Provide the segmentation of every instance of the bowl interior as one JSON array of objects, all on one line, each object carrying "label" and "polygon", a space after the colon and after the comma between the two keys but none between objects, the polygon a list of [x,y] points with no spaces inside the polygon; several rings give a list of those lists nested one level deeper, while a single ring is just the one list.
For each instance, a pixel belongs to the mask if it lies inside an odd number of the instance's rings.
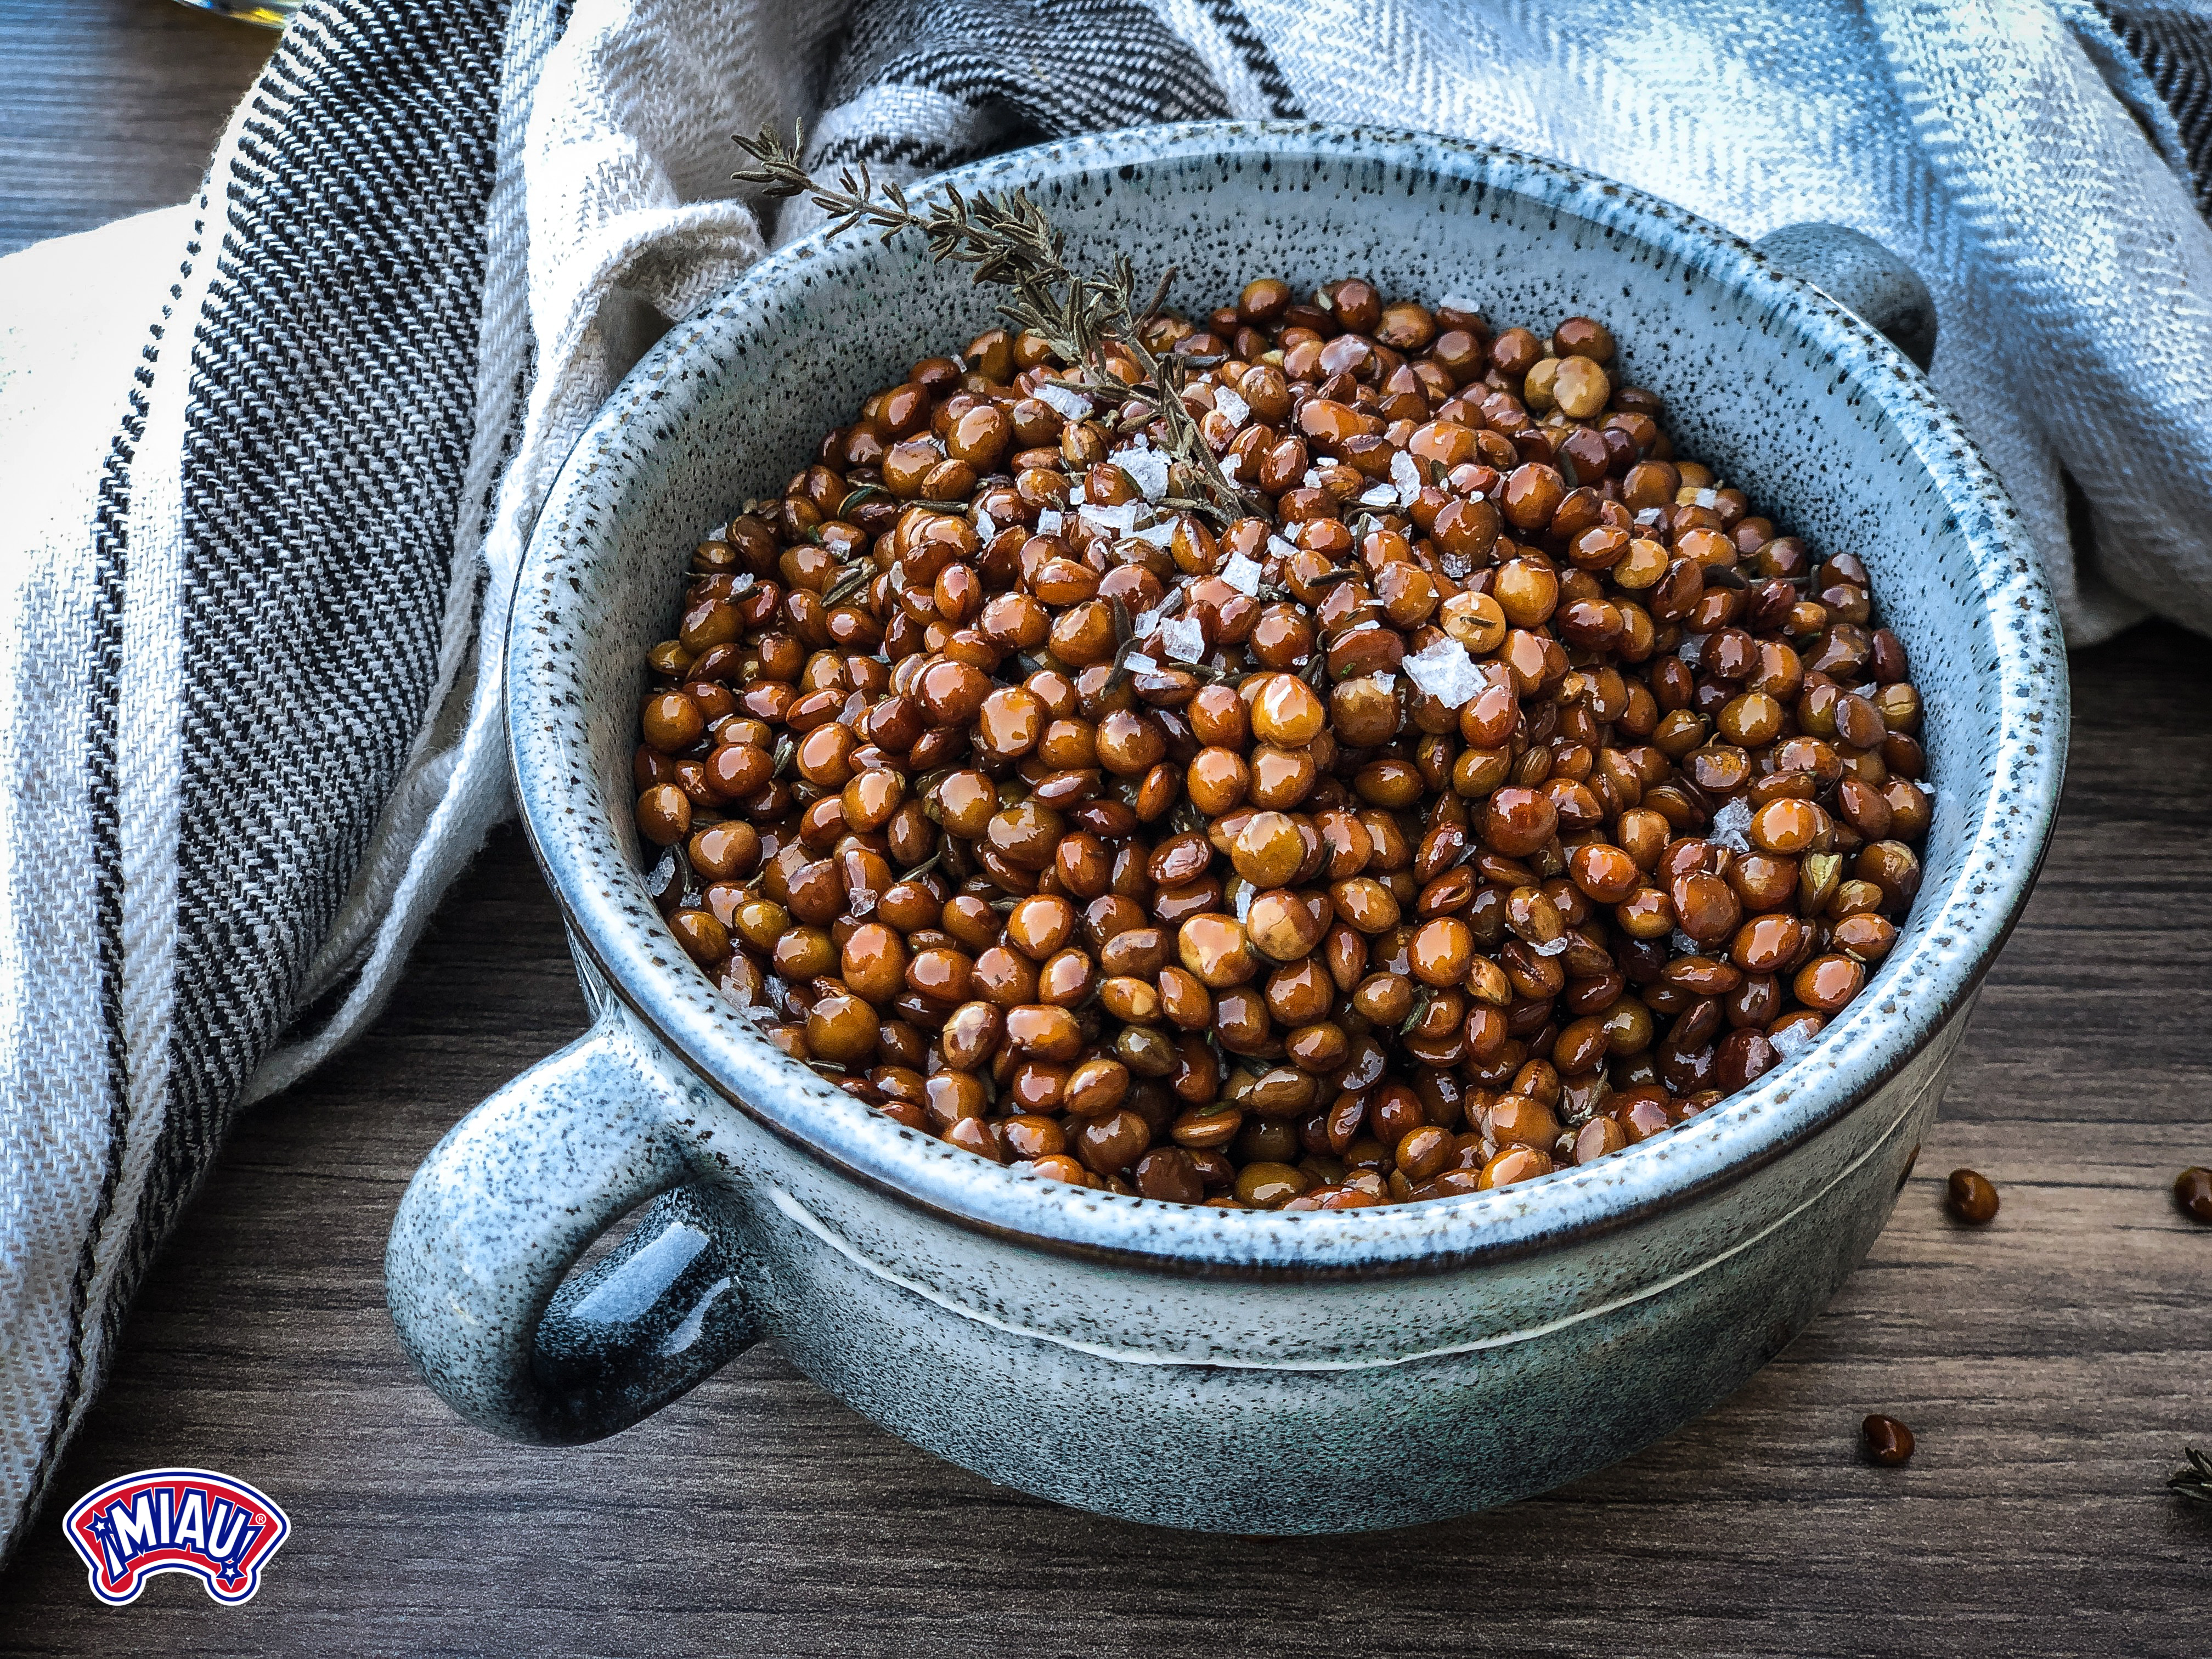
[{"label": "bowl interior", "polygon": [[1326,277],[1360,274],[1390,295],[1471,302],[1498,327],[1589,313],[1613,328],[1626,380],[1659,392],[1680,452],[1705,459],[1816,552],[1855,551],[1871,570],[1879,615],[1905,642],[1923,698],[1935,807],[1921,896],[1876,981],[1805,1055],[1648,1147],[1498,1193],[1397,1209],[1289,1217],[1181,1209],[1020,1177],[891,1124],[772,1051],[685,961],[643,894],[629,775],[645,650],[671,633],[690,547],[752,497],[773,496],[867,394],[994,323],[992,296],[957,266],[930,266],[915,242],[809,239],[764,262],[705,311],[678,325],[628,379],[579,444],[543,514],[517,597],[509,661],[509,713],[525,812],[550,874],[611,986],[702,1074],[766,1125],[855,1175],[947,1215],[1079,1249],[1231,1264],[1314,1267],[1449,1261],[1534,1244],[1670,1201],[1789,1146],[1875,1086],[1962,1004],[2025,897],[2053,811],[2066,729],[2062,648],[2039,569],[1996,484],[1916,369],[1854,319],[1703,222],[1614,184],[1505,152],[1443,140],[1295,125],[1206,125],[1093,137],[1001,157],[954,175],[966,189],[1028,185],[1085,263],[1127,252],[1146,276],[1173,262],[1181,307],[1211,309],[1263,272],[1307,292]]}]

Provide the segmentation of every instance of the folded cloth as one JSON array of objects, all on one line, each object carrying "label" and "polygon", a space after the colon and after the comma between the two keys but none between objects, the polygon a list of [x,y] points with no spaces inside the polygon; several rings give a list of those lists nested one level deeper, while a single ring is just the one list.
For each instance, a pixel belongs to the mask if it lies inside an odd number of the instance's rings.
[{"label": "folded cloth", "polygon": [[1942,315],[1935,376],[2009,483],[2081,643],[2154,610],[2212,630],[2212,562],[2199,520],[2212,480],[2212,420],[2198,366],[2212,358],[2212,235],[2197,210],[2212,142],[2212,28],[2180,0],[1591,0],[1569,9],[1494,0],[583,0],[424,7],[310,0],[222,142],[200,198],[186,209],[0,261],[0,460],[12,514],[0,526],[0,741],[9,773],[0,836],[0,1544],[18,1537],[95,1389],[141,1273],[244,1104],[283,1089],[374,1017],[439,895],[508,805],[498,694],[508,591],[536,510],[580,425],[657,333],[813,216],[800,202],[769,222],[732,187],[732,133],[810,119],[810,155],[905,179],[1009,145],[1105,125],[1218,116],[1361,121],[1501,142],[1625,179],[1749,236],[1815,216],[1875,235],[1923,273]]}]

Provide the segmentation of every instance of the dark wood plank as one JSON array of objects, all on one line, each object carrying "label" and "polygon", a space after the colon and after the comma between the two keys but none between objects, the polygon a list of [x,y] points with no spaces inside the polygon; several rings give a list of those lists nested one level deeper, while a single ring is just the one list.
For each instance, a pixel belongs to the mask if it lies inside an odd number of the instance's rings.
[{"label": "dark wood plank", "polygon": [[[1809,1332],[1726,1406],[1608,1473],[1506,1510],[1403,1533],[1319,1541],[1189,1537],[1096,1520],[996,1489],[878,1431],[762,1348],[650,1423],[601,1446],[561,1453],[514,1447],[463,1429],[405,1368],[382,1304],[380,1253],[396,1199],[421,1155],[475,1099],[580,1030],[583,1016],[552,905],[514,830],[499,835],[450,899],[387,1015],[356,1048],[242,1127],[139,1299],[110,1386],[64,1468],[65,1495],[151,1463],[199,1462],[265,1484],[296,1523],[258,1601],[232,1611],[173,1577],[124,1613],[96,1607],[50,1512],[0,1582],[0,1654],[423,1652],[1147,1653],[1182,1644],[1285,1655],[1461,1653],[2203,1655],[2212,1590],[2212,1516],[2185,1510],[2158,1490],[2184,1438],[2212,1445],[2212,1231],[2184,1224],[2165,1194],[2179,1165],[2211,1160],[2212,846],[2201,824],[2212,790],[2212,651],[2175,629],[2149,628],[2076,659],[2074,769],[2045,881],[1984,994],[1937,1133],[1871,1258]],[[155,0],[0,3],[0,249],[184,196],[268,39]],[[1985,1233],[1955,1229],[1940,1212],[1942,1174],[1965,1162],[2000,1182],[2006,1207]],[[1922,1436],[1910,1468],[1876,1471],[1854,1456],[1856,1422],[1873,1408],[1904,1415]]]},{"label": "dark wood plank", "polygon": [[88,229],[121,216],[182,201],[196,190],[223,124],[274,46],[274,33],[164,0],[0,0],[0,254],[46,237]]},{"label": "dark wood plank", "polygon": [[[416,1161],[459,1111],[583,1023],[555,912],[514,831],[500,834],[447,906],[389,1013],[357,1049],[245,1125],[142,1297],[111,1385],[65,1468],[66,1492],[161,1461],[198,1461],[256,1480],[288,1505],[296,1529],[256,1604],[224,1611],[185,1580],[159,1581],[129,1614],[96,1608],[50,1516],[0,1585],[0,1653],[91,1653],[129,1635],[164,1648],[307,1651],[963,1653],[975,1647],[1139,1654],[1189,1639],[1284,1654],[1455,1652],[1478,1634],[1505,1651],[1702,1654],[2203,1654],[2212,1593],[2212,1516],[2186,1511],[2159,1491],[2184,1439],[2212,1443],[2212,1231],[2184,1222],[2166,1194],[2177,1168],[2212,1157],[2203,1033],[2212,1022],[2212,848],[2196,825],[2212,789],[2212,653],[2179,630],[2154,626],[2076,660],[2075,765],[2045,879],[1986,991],[1937,1133],[1873,1256],[1814,1328],[1730,1402],[1617,1468],[1547,1497],[1462,1522],[1370,1537],[1306,1540],[1188,1537],[1101,1521],[1002,1492],[877,1431],[761,1349],[654,1420],[604,1445],[562,1453],[514,1447],[463,1429],[407,1371],[381,1304],[380,1255],[392,1206]],[[1942,1176],[1966,1163],[2000,1183],[2005,1210],[1986,1232],[1958,1229],[1941,1214]],[[1915,1425],[1922,1448],[1905,1470],[1872,1469],[1854,1455],[1857,1418],[1881,1408]]]}]

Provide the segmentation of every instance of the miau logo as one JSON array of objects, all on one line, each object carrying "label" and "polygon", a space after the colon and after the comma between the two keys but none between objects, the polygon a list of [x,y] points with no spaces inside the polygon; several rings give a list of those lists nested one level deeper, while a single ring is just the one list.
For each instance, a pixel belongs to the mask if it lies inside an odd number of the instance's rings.
[{"label": "miau logo", "polygon": [[89,1568],[92,1590],[103,1602],[119,1607],[135,1601],[149,1578],[162,1572],[184,1572],[200,1577],[213,1599],[233,1606],[250,1600],[259,1588],[261,1571],[289,1532],[289,1520],[278,1507],[256,1489],[217,1473],[191,1469],[144,1470],[111,1482],[81,1498],[65,1517],[64,1528],[70,1543]]}]

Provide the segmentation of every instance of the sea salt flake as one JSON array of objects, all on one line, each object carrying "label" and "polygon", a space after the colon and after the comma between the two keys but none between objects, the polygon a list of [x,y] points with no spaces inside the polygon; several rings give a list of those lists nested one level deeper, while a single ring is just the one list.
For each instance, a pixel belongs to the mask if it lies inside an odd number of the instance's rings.
[{"label": "sea salt flake", "polygon": [[975,510],[974,526],[979,538],[987,544],[996,538],[1000,528],[995,520],[985,507],[979,506]]},{"label": "sea salt flake", "polygon": [[1671,950],[1676,954],[1693,956],[1702,954],[1702,948],[1696,940],[1678,928],[1670,934],[1669,943]]},{"label": "sea salt flake", "polygon": [[1390,465],[1390,477],[1402,503],[1410,507],[1424,487],[1419,471],[1409,452],[1400,450],[1393,454]]},{"label": "sea salt flake", "polygon": [[1472,561],[1468,556],[1446,550],[1443,553],[1442,562],[1446,574],[1455,579],[1462,579],[1472,573]]},{"label": "sea salt flake", "polygon": [[1304,474],[1302,481],[1304,488],[1310,489],[1322,488],[1322,481],[1317,470],[1310,467]]},{"label": "sea salt flake", "polygon": [[1395,689],[1395,677],[1391,673],[1386,672],[1375,673],[1370,677],[1379,690],[1388,692]]},{"label": "sea salt flake", "polygon": [[1249,405],[1235,391],[1225,386],[1217,386],[1214,392],[1214,406],[1217,411],[1223,413],[1233,425],[1242,427],[1249,416]]},{"label": "sea salt flake", "polygon": [[1665,516],[1663,509],[1654,507],[1638,510],[1634,516],[1634,522],[1640,527],[1656,526],[1662,523]]},{"label": "sea salt flake", "polygon": [[1144,672],[1156,670],[1160,665],[1151,657],[1140,653],[1133,652],[1123,659],[1123,665],[1133,672]]},{"label": "sea salt flake", "polygon": [[1033,395],[1070,421],[1083,420],[1090,415],[1091,407],[1089,398],[1073,389],[1056,381],[1042,381],[1035,387]]},{"label": "sea salt flake", "polygon": [[864,916],[872,912],[879,896],[874,890],[863,886],[857,886],[850,890],[848,899],[848,914],[855,918]]},{"label": "sea salt flake", "polygon": [[1676,652],[1678,659],[1693,667],[1700,665],[1704,647],[1709,635],[1690,635],[1684,637]]},{"label": "sea salt flake", "polygon": [[1220,462],[1220,471],[1224,479],[1233,482],[1239,480],[1243,457],[1237,453],[1232,453],[1223,457]]},{"label": "sea salt flake", "polygon": [[757,579],[750,573],[744,573],[738,575],[732,582],[727,596],[733,599],[752,590]]},{"label": "sea salt flake", "polygon": [[1141,490],[1148,501],[1158,501],[1167,494],[1169,484],[1169,466],[1166,458],[1148,447],[1131,447],[1111,453],[1108,458],[1110,463],[1120,467]]},{"label": "sea salt flake", "polygon": [[1196,664],[1202,659],[1206,648],[1202,623],[1196,617],[1179,617],[1163,623],[1158,630],[1158,647],[1167,659]]},{"label": "sea salt flake", "polygon": [[1222,580],[1235,589],[1248,595],[1256,595],[1261,580],[1262,569],[1260,564],[1241,554],[1232,554],[1219,573]]},{"label": "sea salt flake", "polygon": [[1484,690],[1486,682],[1482,673],[1463,646],[1449,637],[1437,641],[1425,650],[1403,660],[1402,668],[1419,688],[1455,709],[1463,708]]},{"label": "sea salt flake", "polygon": [[1747,802],[1739,798],[1729,800],[1714,817],[1707,839],[1736,852],[1744,853],[1751,850],[1747,833],[1751,823],[1752,813]]},{"label": "sea salt flake", "polygon": [[1438,308],[1467,313],[1477,313],[1480,309],[1478,303],[1473,300],[1456,295],[1448,295],[1438,302]]},{"label": "sea salt flake", "polygon": [[1136,528],[1131,533],[1131,538],[1143,542],[1153,547],[1165,548],[1171,544],[1176,532],[1176,522],[1171,519]]},{"label": "sea salt flake", "polygon": [[1085,504],[1079,510],[1079,517],[1091,526],[1121,536],[1128,535],[1134,530],[1140,504],[1134,502],[1125,502],[1111,506]]},{"label": "sea salt flake", "polygon": [[1719,498],[1717,491],[1709,488],[1698,489],[1694,502],[1696,506],[1705,508],[1714,508],[1719,504]]},{"label": "sea salt flake", "polygon": [[1037,533],[1041,535],[1058,535],[1064,525],[1064,515],[1056,509],[1046,508],[1040,511],[1036,526]]},{"label": "sea salt flake", "polygon": [[1279,535],[1270,534],[1267,545],[1268,553],[1276,559],[1286,561],[1294,556],[1297,550],[1291,543]]},{"label": "sea salt flake", "polygon": [[1400,505],[1399,492],[1390,484],[1378,483],[1364,491],[1358,499],[1361,505],[1388,507]]},{"label": "sea salt flake", "polygon": [[1817,1033],[1808,1032],[1803,1027],[1793,1024],[1770,1036],[1771,1043],[1784,1060],[1794,1060],[1809,1048],[1816,1039]]}]

